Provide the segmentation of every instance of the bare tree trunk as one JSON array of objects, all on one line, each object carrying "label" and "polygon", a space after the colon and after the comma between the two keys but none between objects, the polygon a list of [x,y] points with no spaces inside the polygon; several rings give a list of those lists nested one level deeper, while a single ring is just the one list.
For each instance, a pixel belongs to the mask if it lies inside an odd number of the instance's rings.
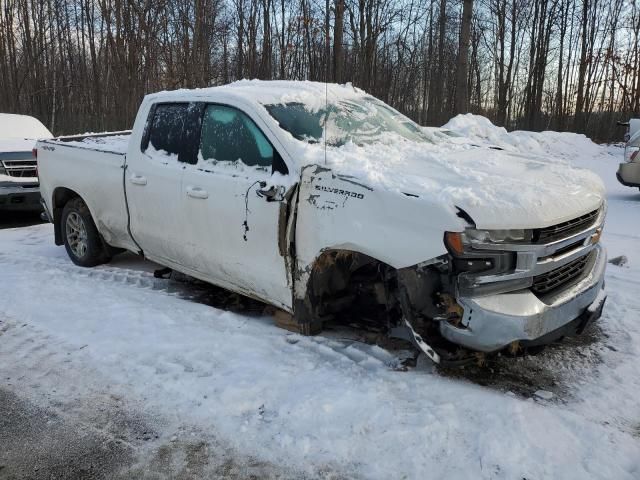
[{"label": "bare tree trunk", "polygon": [[335,83],[343,83],[343,42],[344,18],[345,0],[335,0],[335,15],[334,34],[333,57],[333,79]]},{"label": "bare tree trunk", "polygon": [[237,57],[236,76],[239,80],[244,77],[244,44],[243,46],[244,38],[244,0],[237,0],[236,8],[238,16],[237,39]]},{"label": "bare tree trunk", "polygon": [[585,126],[584,115],[585,93],[585,81],[587,69],[588,55],[588,28],[589,0],[583,0],[582,18],[581,27],[581,42],[580,59],[578,76],[577,97],[575,111],[574,128],[579,132],[584,131]]},{"label": "bare tree trunk", "polygon": [[262,0],[263,8],[263,21],[262,44],[262,54],[260,66],[260,78],[265,79],[271,79],[271,25],[270,20],[271,0]]},{"label": "bare tree trunk", "polygon": [[472,17],[473,13],[473,0],[463,0],[463,9],[459,48],[457,65],[456,86],[456,102],[455,113],[465,113],[468,109],[468,57]]},{"label": "bare tree trunk", "polygon": [[438,50],[437,54],[438,58],[437,65],[437,69],[432,77],[432,82],[434,86],[430,104],[429,115],[429,121],[435,124],[440,124],[442,119],[442,113],[444,102],[443,96],[444,90],[445,71],[444,62],[444,47],[446,28],[446,0],[440,0],[439,22],[438,23],[439,27]]}]

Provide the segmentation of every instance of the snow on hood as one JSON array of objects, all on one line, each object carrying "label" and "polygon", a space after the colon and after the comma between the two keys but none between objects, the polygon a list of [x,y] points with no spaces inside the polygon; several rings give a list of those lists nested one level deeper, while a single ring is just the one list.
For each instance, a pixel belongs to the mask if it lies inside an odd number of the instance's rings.
[{"label": "snow on hood", "polygon": [[30,139],[0,139],[0,153],[5,152],[27,152],[32,150],[36,145],[36,140]]},{"label": "snow on hood", "polygon": [[[370,186],[400,193],[416,195],[428,201],[442,205],[456,213],[456,207],[463,209],[472,217],[478,228],[496,229],[511,228],[539,228],[571,219],[598,208],[604,200],[604,188],[599,176],[585,169],[574,168],[567,161],[467,145],[417,143],[399,139],[362,146],[350,143],[339,148],[327,147],[326,164],[337,173],[356,177]],[[317,145],[307,145],[302,154],[309,163],[324,164],[324,148]]]}]

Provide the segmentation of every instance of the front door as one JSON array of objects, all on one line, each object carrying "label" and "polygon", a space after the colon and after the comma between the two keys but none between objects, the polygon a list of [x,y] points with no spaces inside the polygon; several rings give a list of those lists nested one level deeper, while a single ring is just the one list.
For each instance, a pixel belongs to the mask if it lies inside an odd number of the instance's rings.
[{"label": "front door", "polygon": [[212,282],[261,299],[289,310],[292,304],[291,281],[286,259],[287,252],[283,245],[287,219],[286,185],[290,184],[287,168],[281,157],[255,122],[241,110],[229,106],[212,104],[204,107],[197,165],[186,165],[182,181],[183,229],[190,232],[186,247],[188,267],[205,275]]}]

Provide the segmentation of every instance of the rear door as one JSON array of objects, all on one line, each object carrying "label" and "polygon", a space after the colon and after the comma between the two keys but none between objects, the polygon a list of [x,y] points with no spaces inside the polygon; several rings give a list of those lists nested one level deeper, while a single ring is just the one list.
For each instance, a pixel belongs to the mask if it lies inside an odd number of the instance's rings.
[{"label": "rear door", "polygon": [[184,238],[182,214],[182,194],[181,185],[185,165],[195,158],[200,127],[202,105],[194,103],[158,103],[151,107],[140,147],[127,155],[125,177],[125,186],[130,217],[130,225],[132,236],[148,257],[166,265],[183,265]]},{"label": "rear door", "polygon": [[292,192],[287,166],[262,129],[249,115],[237,108],[227,105],[209,104],[204,106],[197,164],[186,166],[182,184],[183,222],[182,230],[189,232],[185,252],[188,257],[188,266],[212,282],[261,299],[284,308],[290,308],[292,304],[287,249],[284,245],[288,210],[287,193]]}]

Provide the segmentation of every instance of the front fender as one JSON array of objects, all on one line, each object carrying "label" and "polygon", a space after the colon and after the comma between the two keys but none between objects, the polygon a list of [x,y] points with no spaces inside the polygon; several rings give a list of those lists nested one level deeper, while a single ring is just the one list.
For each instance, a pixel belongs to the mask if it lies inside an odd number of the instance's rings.
[{"label": "front fender", "polygon": [[334,173],[331,169],[316,165],[311,165],[303,168],[300,186],[295,236],[296,254],[296,269],[295,298],[304,298],[308,279],[316,259],[326,250],[346,250],[365,254],[398,269],[426,261],[446,253],[443,238],[444,231],[461,231],[465,226],[465,221],[457,216],[455,207],[441,204],[437,201],[365,184],[355,178]]}]

